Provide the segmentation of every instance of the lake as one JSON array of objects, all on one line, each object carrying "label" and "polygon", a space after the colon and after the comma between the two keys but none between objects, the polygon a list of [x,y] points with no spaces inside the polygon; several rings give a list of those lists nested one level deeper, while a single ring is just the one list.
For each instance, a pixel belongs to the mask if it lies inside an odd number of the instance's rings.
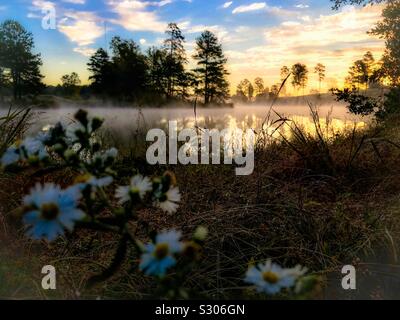
[{"label": "lake", "polygon": [[[153,128],[165,128],[170,120],[178,121],[178,129],[195,127],[196,119],[192,108],[145,108],[91,107],[87,108],[90,114],[102,117],[106,120],[104,127],[122,135],[138,132],[145,132]],[[251,128],[256,130],[260,129],[269,111],[269,106],[238,105],[233,108],[197,108],[197,126],[204,128],[221,130],[227,128],[231,129],[238,128],[244,130]],[[362,128],[365,124],[365,119],[350,114],[345,106],[337,103],[331,103],[317,107],[320,119],[321,127],[325,128],[329,122],[330,133],[351,129],[356,125]],[[66,107],[62,108],[37,110],[37,116],[30,132],[35,132],[58,121],[68,123],[73,121],[73,116],[77,108]],[[290,119],[310,133],[316,131],[312,120],[309,107],[305,105],[294,105],[276,106],[272,109],[281,115]],[[273,111],[270,118],[270,124],[280,117]],[[285,125],[281,127],[280,131],[286,134],[289,128]],[[280,124],[272,124],[271,128],[276,127]]]}]

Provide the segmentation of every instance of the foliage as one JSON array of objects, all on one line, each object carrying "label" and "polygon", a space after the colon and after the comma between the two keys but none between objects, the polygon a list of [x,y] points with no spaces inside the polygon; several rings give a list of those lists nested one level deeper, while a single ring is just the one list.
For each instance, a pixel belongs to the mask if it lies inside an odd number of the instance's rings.
[{"label": "foliage", "polygon": [[113,71],[113,66],[110,60],[108,53],[104,49],[100,48],[91,56],[89,61],[87,65],[88,69],[91,75],[88,79],[92,81],[91,86],[94,93],[98,95],[112,95],[114,90],[113,79],[115,75]]},{"label": "foliage", "polygon": [[185,89],[188,85],[188,82],[186,81],[185,64],[187,64],[186,54],[184,46],[185,38],[176,23],[170,23],[167,28],[166,33],[168,37],[164,42],[164,49],[166,53],[165,66],[165,76],[167,80],[167,97],[169,98],[174,97],[175,93],[185,91]]},{"label": "foliage", "polygon": [[264,81],[261,77],[256,77],[254,81],[254,85],[255,91],[256,96],[261,96],[265,94],[266,90],[265,86]]},{"label": "foliage", "polygon": [[[237,87],[237,93],[236,91],[237,96],[239,96],[245,98],[245,100],[249,101],[253,101],[252,100],[254,93],[254,88],[252,84],[248,79],[245,79],[241,81]],[[259,86],[263,84],[259,82]]]},{"label": "foliage", "polygon": [[[137,174],[131,178],[128,185],[116,186],[114,182],[119,178],[114,168],[117,152],[115,148],[103,150],[96,134],[103,124],[103,120],[96,117],[90,118],[86,111],[80,110],[74,116],[76,123],[67,127],[60,123],[34,137],[28,137],[8,148],[0,159],[4,169],[22,170],[29,167],[37,167],[41,170],[56,170],[60,168],[70,168],[76,177],[73,184],[63,188],[52,183],[38,184],[23,198],[22,215],[26,228],[26,235],[35,240],[53,241],[65,235],[66,229],[70,232],[82,230],[113,234],[120,241],[110,265],[102,273],[89,278],[88,287],[92,286],[113,276],[128,256],[132,249],[139,262],[138,269],[158,282],[158,289],[154,291],[154,296],[172,299],[187,299],[197,295],[185,287],[187,277],[200,262],[208,231],[205,227],[198,227],[189,241],[183,241],[181,232],[173,229],[156,233],[138,213],[139,209],[155,206],[172,215],[177,211],[181,198],[174,173],[167,172],[163,175],[150,178]],[[292,268],[283,268],[269,260],[265,264],[261,264],[257,267],[250,266],[244,281],[253,285],[261,292],[272,295],[284,292],[295,297],[298,293],[297,288],[302,283],[306,270],[299,266]],[[140,239],[143,232],[150,241],[144,244]]]},{"label": "foliage", "polygon": [[32,34],[16,21],[11,20],[7,20],[0,25],[0,71],[2,71],[2,78],[6,77],[3,72],[7,72],[7,77],[11,82],[15,99],[21,99],[24,94],[38,94],[43,88],[42,79],[43,77],[40,71],[40,67],[42,64],[40,54],[35,54],[32,52],[34,48],[34,42]]},{"label": "foliage", "polygon": [[385,93],[385,98],[383,103],[383,107],[378,111],[376,115],[378,119],[383,120],[384,120],[390,117],[390,116],[397,115],[400,113],[400,87],[395,87],[390,89],[390,90],[386,95]]},{"label": "foliage", "polygon": [[0,117],[0,155],[11,145],[21,138],[28,126],[31,115],[31,109],[16,109],[14,110],[10,107],[8,111],[5,115]]},{"label": "foliage", "polygon": [[142,102],[147,96],[151,97],[151,101],[144,101],[148,103],[156,102],[157,98],[161,100],[179,99],[184,100],[188,99],[191,94],[203,94],[206,105],[211,102],[221,103],[228,97],[228,84],[226,78],[227,72],[224,66],[227,61],[222,51],[222,46],[218,43],[218,39],[210,32],[204,32],[197,42],[197,49],[194,58],[199,66],[192,71],[186,70],[187,60],[184,46],[185,38],[176,23],[170,23],[166,31],[167,37],[162,48],[150,47],[145,54],[141,52],[140,48],[133,40],[125,40],[115,36],[111,42],[111,56],[103,49],[98,49],[90,58],[87,68],[90,72],[91,88],[94,93],[104,98],[108,96],[122,100]]},{"label": "foliage", "polygon": [[300,63],[296,63],[298,64],[293,65],[291,70],[292,78],[292,85],[295,89],[298,88],[303,88],[303,92],[307,84],[308,78],[308,70],[306,65]]},{"label": "foliage", "polygon": [[376,35],[385,40],[386,48],[382,59],[383,63],[382,67],[385,75],[388,77],[395,86],[400,84],[400,32],[399,28],[400,20],[400,1],[396,0],[394,1],[388,1],[388,2],[382,13],[383,18],[370,32],[371,34]]},{"label": "foliage", "polygon": [[324,79],[325,79],[326,75],[326,68],[323,64],[319,63],[315,66],[314,73],[316,73],[318,77],[319,85],[319,92],[321,92],[321,84]]},{"label": "foliage", "polygon": [[358,93],[360,92],[354,87],[352,89],[346,88],[344,90],[336,89],[331,89],[332,93],[336,96],[336,101],[340,102],[343,101],[348,103],[348,108],[351,113],[364,116],[369,115],[377,111],[378,107],[378,102],[374,99]]},{"label": "foliage", "polygon": [[204,31],[196,41],[196,52],[193,57],[197,62],[198,67],[194,70],[198,83],[197,93],[203,95],[205,104],[222,102],[227,98],[229,85],[226,79],[228,73],[225,67],[227,60],[223,53],[222,46],[218,41],[217,37],[211,31]]},{"label": "foliage", "polygon": [[68,75],[68,74],[62,76],[61,80],[62,84],[62,87],[65,95],[72,95],[77,94],[79,90],[78,86],[81,84],[81,80],[79,78],[78,74],[74,72],[72,72],[72,73]]},{"label": "foliage", "polygon": [[392,0],[330,0],[335,3],[333,8],[337,10],[341,7],[348,4],[351,5],[364,5],[364,6],[368,4],[377,4],[386,2],[390,2]]}]

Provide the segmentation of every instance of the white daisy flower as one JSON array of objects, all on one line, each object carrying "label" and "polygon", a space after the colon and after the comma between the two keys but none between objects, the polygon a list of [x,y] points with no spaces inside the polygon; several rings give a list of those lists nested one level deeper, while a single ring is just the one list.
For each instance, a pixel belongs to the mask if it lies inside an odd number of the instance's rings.
[{"label": "white daisy flower", "polygon": [[152,190],[152,185],[151,181],[148,177],[144,177],[141,175],[135,175],[131,180],[131,182],[129,186],[121,186],[117,188],[116,193],[116,198],[119,199],[119,204],[123,204],[130,201],[132,199],[132,195],[135,194],[139,194],[140,198],[142,199],[145,197],[146,193]]},{"label": "white daisy flower", "polygon": [[181,200],[181,196],[178,187],[173,187],[168,190],[163,196],[162,195],[158,201],[157,199],[156,205],[169,214],[172,214],[176,212],[179,206],[179,204],[178,204]]}]

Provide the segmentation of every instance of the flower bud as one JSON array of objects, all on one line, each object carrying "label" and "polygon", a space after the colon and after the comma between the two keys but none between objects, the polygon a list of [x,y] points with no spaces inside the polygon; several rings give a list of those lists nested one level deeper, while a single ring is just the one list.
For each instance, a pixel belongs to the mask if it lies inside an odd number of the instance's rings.
[{"label": "flower bud", "polygon": [[64,154],[65,159],[70,162],[75,162],[79,160],[79,157],[78,156],[73,150],[69,149],[65,151]]},{"label": "flower bud", "polygon": [[200,226],[196,229],[196,230],[194,234],[194,239],[203,242],[207,238],[208,234],[208,229],[204,227]]},{"label": "flower bud", "polygon": [[86,128],[88,124],[88,115],[87,111],[81,109],[77,111],[77,112],[74,116],[75,119],[77,120]]},{"label": "flower bud", "polygon": [[91,128],[92,126],[92,132],[93,132],[99,129],[102,125],[104,121],[104,120],[97,117],[96,117],[92,119]]}]

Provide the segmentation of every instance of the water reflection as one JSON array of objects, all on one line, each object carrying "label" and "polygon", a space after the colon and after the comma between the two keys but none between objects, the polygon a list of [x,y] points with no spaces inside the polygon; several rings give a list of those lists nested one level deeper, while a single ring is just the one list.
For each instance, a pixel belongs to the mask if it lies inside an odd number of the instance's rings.
[{"label": "water reflection", "polygon": [[[183,109],[174,108],[166,109],[155,109],[151,108],[145,109],[121,108],[88,108],[89,112],[94,115],[100,116],[106,119],[105,127],[119,134],[129,134],[148,131],[153,128],[160,128],[165,129],[169,121],[177,121],[179,129],[197,127],[222,130],[228,128],[232,130],[239,129],[244,130],[253,129],[258,133],[262,127],[269,108],[253,106],[237,106],[233,109],[198,109],[196,118],[191,108]],[[285,125],[277,121],[280,117],[273,111],[268,122],[264,124],[263,130],[277,138],[281,135],[288,137],[291,133],[290,125],[295,124],[310,134],[315,134],[316,130],[310,114],[310,109],[306,106],[279,106],[274,109],[279,115],[288,119]],[[320,128],[328,136],[332,136],[345,130],[351,130],[355,127],[359,129],[366,126],[366,121],[348,113],[346,108],[341,105],[327,105],[318,108]],[[61,121],[65,123],[71,122],[76,109],[70,108],[59,108],[61,109],[42,110],[38,111],[39,116],[31,130],[36,131],[41,130],[44,126]]]}]

